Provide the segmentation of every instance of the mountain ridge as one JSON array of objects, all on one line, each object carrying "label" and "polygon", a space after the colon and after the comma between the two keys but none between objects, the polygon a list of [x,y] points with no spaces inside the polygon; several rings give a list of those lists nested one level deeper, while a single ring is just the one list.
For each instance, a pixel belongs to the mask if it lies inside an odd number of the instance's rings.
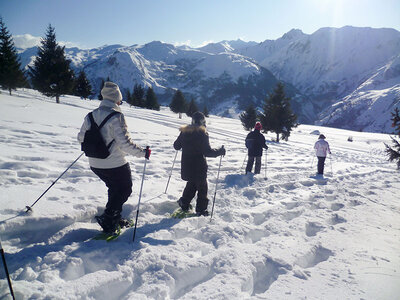
[{"label": "mountain ridge", "polygon": [[[396,100],[400,93],[397,87],[400,82],[400,73],[397,69],[397,63],[386,71],[384,76],[373,76],[381,72],[383,67],[388,66],[400,52],[400,32],[391,28],[375,29],[377,28],[345,26],[340,28],[324,27],[311,34],[305,34],[299,29],[292,29],[276,40],[266,40],[262,43],[226,40],[197,48],[185,47],[177,47],[171,44],[155,41],[142,45],[125,46],[121,45],[110,45],[92,49],[65,48],[66,56],[71,60],[74,70],[84,69],[98,95],[101,81],[108,77],[119,84],[124,92],[131,90],[136,83],[146,86],[153,86],[162,104],[168,104],[175,90],[180,88],[189,99],[194,98],[200,106],[207,105],[211,112],[220,115],[235,117],[251,102],[261,110],[264,98],[271,92],[278,81],[284,82],[300,122],[342,127],[355,126],[354,120],[345,121],[349,114],[344,111],[350,106],[342,104],[350,101],[354,105],[358,106],[355,120],[363,115],[363,111],[371,108],[367,104],[377,102],[365,97],[366,89],[373,95],[378,95],[387,84],[391,84],[393,88],[386,101],[392,103],[385,110],[392,110],[400,104]],[[390,112],[386,118],[380,119],[372,127],[365,122],[357,121],[358,130],[389,130]],[[34,52],[31,48],[20,53],[22,65],[26,67],[32,59]],[[370,79],[374,84],[363,84]]]}]

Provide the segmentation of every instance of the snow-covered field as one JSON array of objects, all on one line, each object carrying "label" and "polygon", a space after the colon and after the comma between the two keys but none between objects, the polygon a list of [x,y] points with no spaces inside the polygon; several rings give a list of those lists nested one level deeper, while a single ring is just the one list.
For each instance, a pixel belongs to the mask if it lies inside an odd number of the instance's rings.
[{"label": "snow-covered field", "polygon": [[[207,121],[211,145],[216,148],[224,144],[227,151],[222,163],[213,219],[202,217],[179,220],[170,218],[185,184],[180,178],[180,154],[175,165],[167,193],[164,193],[175,152],[172,145],[178,134],[178,127],[191,121],[185,115],[182,120],[165,108],[159,112],[122,106],[133,139],[142,146],[150,145],[153,152],[146,169],[136,240],[132,243],[133,228],[127,230],[116,240],[111,242],[91,240],[100,230],[92,218],[103,211],[106,200],[106,189],[103,183],[92,173],[84,156],[57,182],[33,208],[33,214],[25,214],[25,206],[32,204],[81,153],[76,137],[84,116],[98,105],[99,101],[86,101],[73,97],[61,97],[61,105],[30,90],[20,90],[11,97],[3,90],[0,99],[0,235],[17,299],[400,299],[400,179],[395,164],[386,162],[383,142],[391,142],[388,135],[356,132],[313,126],[300,126],[294,130],[288,142],[273,143],[274,134],[269,134],[268,168],[256,176],[244,175],[243,163],[246,156],[244,141],[246,134],[238,120],[211,116]],[[327,159],[325,180],[312,178],[316,168],[312,150],[318,131],[325,134],[333,152],[332,160]],[[122,211],[125,217],[135,217],[144,159],[130,158],[135,190]],[[213,200],[219,158],[209,159],[209,199]],[[11,299],[2,265],[0,271],[0,299]],[[354,142],[346,141],[351,135]]]}]

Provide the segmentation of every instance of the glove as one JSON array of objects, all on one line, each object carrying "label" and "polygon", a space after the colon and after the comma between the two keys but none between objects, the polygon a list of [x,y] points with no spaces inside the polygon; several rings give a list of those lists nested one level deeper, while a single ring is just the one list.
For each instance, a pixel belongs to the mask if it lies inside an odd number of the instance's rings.
[{"label": "glove", "polygon": [[144,148],[145,156],[145,158],[148,159],[150,158],[151,150],[148,145],[145,150]]},{"label": "glove", "polygon": [[225,148],[224,147],[223,145],[219,150],[219,155],[225,156],[226,152]]}]

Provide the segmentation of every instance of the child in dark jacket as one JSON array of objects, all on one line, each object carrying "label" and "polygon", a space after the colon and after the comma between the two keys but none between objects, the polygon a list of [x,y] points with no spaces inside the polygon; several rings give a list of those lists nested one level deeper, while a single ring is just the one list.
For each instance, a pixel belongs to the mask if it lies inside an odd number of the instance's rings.
[{"label": "child in dark jacket", "polygon": [[208,134],[206,130],[204,113],[199,112],[195,112],[192,117],[192,124],[184,126],[180,128],[180,134],[174,144],[175,151],[182,149],[181,168],[181,178],[187,182],[187,183],[182,196],[177,202],[183,211],[188,211],[191,200],[192,200],[197,192],[196,213],[199,216],[208,216],[207,206],[209,201],[207,197],[208,188],[207,179],[207,173],[208,165],[205,157],[216,157],[221,155],[225,156],[225,149],[222,147],[218,149],[213,149],[210,147]]},{"label": "child in dark jacket", "polygon": [[260,174],[261,166],[261,159],[263,151],[263,148],[268,149],[268,147],[265,142],[265,138],[261,132],[262,126],[260,122],[257,122],[253,131],[248,134],[245,141],[245,144],[248,149],[248,160],[246,168],[246,174],[252,171],[253,165],[255,159],[255,174]]}]

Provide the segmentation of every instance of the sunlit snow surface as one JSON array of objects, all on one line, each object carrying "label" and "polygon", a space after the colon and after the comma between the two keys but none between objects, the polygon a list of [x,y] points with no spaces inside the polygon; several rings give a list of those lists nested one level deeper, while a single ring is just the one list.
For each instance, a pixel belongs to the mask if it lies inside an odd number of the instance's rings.
[{"label": "sunlit snow surface", "polygon": [[[172,145],[179,133],[179,127],[191,121],[186,115],[181,119],[164,107],[159,112],[122,106],[133,140],[142,146],[151,145],[152,153],[146,169],[136,240],[132,243],[133,228],[127,230],[114,242],[91,240],[100,230],[92,218],[103,211],[106,200],[106,187],[91,171],[84,156],[57,182],[33,208],[33,214],[25,214],[25,206],[32,204],[81,153],[76,136],[85,115],[98,106],[99,101],[86,101],[73,97],[61,97],[61,104],[29,90],[19,90],[11,96],[4,90],[0,95],[0,235],[17,299],[396,299],[400,294],[400,179],[395,164],[386,161],[383,142],[390,143],[389,135],[356,132],[313,126],[300,126],[293,131],[289,141],[273,142],[274,134],[266,134],[269,146],[267,170],[263,166],[260,176],[244,175],[245,146],[244,141],[246,134],[238,120],[212,116],[206,120],[211,144],[215,148],[224,145],[227,151],[222,163],[213,219],[204,217],[175,220],[168,216],[174,211],[185,184],[180,178],[180,152],[177,159],[166,195],[165,190],[175,153]],[[129,157],[134,184],[133,193],[122,211],[125,217],[135,217],[144,163],[144,159]],[[332,159],[327,158],[325,178],[315,179],[316,164],[312,149],[319,133],[325,134],[333,152]],[[214,194],[219,158],[210,158],[208,175],[210,211]],[[11,299],[3,267],[0,267],[0,299]]]}]

